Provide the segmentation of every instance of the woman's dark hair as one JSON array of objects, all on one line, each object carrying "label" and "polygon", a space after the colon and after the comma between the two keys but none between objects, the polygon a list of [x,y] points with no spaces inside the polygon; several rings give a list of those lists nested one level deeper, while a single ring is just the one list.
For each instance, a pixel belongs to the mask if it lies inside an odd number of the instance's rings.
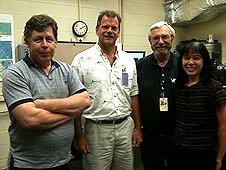
[{"label": "woman's dark hair", "polygon": [[55,39],[57,40],[57,32],[58,28],[57,24],[55,20],[49,16],[45,14],[41,14],[39,15],[35,15],[30,18],[26,23],[26,24],[24,28],[24,37],[25,43],[29,37],[30,38],[31,35],[33,30],[40,32],[45,30],[46,28],[51,27],[52,27]]},{"label": "woman's dark hair", "polygon": [[197,54],[200,54],[203,59],[203,67],[200,73],[200,80],[203,82],[209,83],[211,79],[215,79],[214,70],[214,68],[210,59],[209,53],[207,49],[203,43],[201,42],[196,41],[192,40],[192,41],[185,45],[184,46],[181,51],[179,55],[178,70],[178,77],[176,81],[176,85],[182,85],[186,83],[189,79],[189,78],[182,66],[182,60],[183,56],[187,56],[191,53],[190,52]]}]

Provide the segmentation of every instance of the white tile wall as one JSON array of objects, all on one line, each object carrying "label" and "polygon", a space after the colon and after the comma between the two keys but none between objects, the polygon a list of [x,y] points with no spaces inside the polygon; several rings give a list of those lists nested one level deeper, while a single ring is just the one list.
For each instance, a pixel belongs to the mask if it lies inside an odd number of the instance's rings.
[{"label": "white tile wall", "polygon": [[0,83],[0,168],[1,170],[6,168],[8,154],[9,146],[9,139],[8,132],[9,120],[7,108],[4,101],[1,91],[2,83]]},{"label": "white tile wall", "polygon": [[9,143],[8,130],[9,122],[8,113],[6,112],[2,113],[0,113],[0,169],[2,169],[6,168],[7,159],[8,155]]}]

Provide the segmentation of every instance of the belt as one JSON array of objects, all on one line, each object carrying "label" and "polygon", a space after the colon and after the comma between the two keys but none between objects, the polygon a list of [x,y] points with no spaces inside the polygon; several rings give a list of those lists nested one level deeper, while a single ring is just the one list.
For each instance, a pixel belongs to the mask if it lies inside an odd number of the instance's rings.
[{"label": "belt", "polygon": [[87,119],[85,120],[89,121],[102,124],[120,124],[121,123],[129,117],[127,116],[124,117],[119,119],[113,120],[100,120],[94,121],[96,120]]}]

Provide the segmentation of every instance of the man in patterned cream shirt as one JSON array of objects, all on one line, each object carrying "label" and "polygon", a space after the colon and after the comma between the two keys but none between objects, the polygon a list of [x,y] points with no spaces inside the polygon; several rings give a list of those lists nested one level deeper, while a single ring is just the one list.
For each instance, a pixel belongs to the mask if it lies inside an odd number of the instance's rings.
[{"label": "man in patterned cream shirt", "polygon": [[101,12],[97,20],[96,31],[99,41],[94,46],[75,56],[72,64],[89,93],[91,98],[92,106],[83,113],[84,122],[84,131],[82,131],[80,118],[76,118],[76,139],[74,143],[74,146],[84,153],[83,165],[85,170],[107,170],[114,169],[133,170],[133,147],[138,147],[142,141],[140,118],[138,99],[138,91],[136,67],[135,62],[131,56],[123,51],[118,51],[115,44],[120,32],[120,25],[121,19],[120,15],[113,11],[106,10]]}]

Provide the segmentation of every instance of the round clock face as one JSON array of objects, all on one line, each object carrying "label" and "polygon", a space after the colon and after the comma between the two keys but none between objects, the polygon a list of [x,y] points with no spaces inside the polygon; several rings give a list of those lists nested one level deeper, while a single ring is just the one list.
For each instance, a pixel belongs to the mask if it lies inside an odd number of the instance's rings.
[{"label": "round clock face", "polygon": [[83,21],[77,21],[73,24],[72,29],[73,33],[77,36],[80,37],[84,36],[87,32],[88,31],[88,27],[86,23]]}]

